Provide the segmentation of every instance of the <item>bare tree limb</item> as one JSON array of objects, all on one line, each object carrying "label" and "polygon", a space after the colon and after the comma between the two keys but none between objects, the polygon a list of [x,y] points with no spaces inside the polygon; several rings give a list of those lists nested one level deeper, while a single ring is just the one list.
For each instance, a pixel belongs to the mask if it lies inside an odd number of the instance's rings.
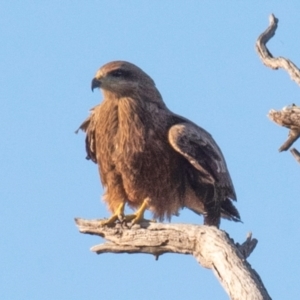
[{"label": "bare tree limb", "polygon": [[299,151],[298,151],[294,148],[293,148],[290,150],[293,155],[297,161],[298,162],[300,163],[300,155]]},{"label": "bare tree limb", "polygon": [[[266,46],[267,42],[274,36],[278,25],[278,20],[272,13],[269,18],[269,27],[261,34],[257,40],[256,45],[256,50],[263,63],[268,67],[275,69],[282,68],[287,71],[293,81],[294,80],[300,86],[300,71],[298,67],[291,61],[282,57],[274,58],[269,50]],[[279,148],[279,152],[288,150],[292,145],[300,136],[300,108],[293,104],[293,105],[286,107],[281,111],[270,110],[268,116],[271,120],[280,125],[286,127],[290,129],[287,141]],[[292,154],[296,157],[294,152],[292,150]]]},{"label": "bare tree limb", "polygon": [[299,138],[300,134],[299,132],[292,130],[290,130],[288,134],[288,138],[284,144],[279,148],[279,152],[286,151],[292,146],[295,141]]},{"label": "bare tree limb", "polygon": [[269,18],[269,27],[261,34],[257,40],[256,45],[256,50],[263,63],[268,67],[274,69],[284,68],[289,74],[292,80],[294,80],[300,86],[300,71],[298,67],[291,61],[282,57],[274,58],[266,46],[267,42],[274,36],[278,25],[278,20],[272,13]]},{"label": "bare tree limb", "polygon": [[226,233],[214,227],[185,224],[171,224],[153,223],[145,222],[139,225],[135,225],[130,228],[121,224],[117,224],[113,227],[102,227],[99,220],[86,220],[77,218],[75,220],[80,232],[104,237],[108,242],[92,247],[91,250],[97,254],[108,253],[145,253],[154,255],[157,260],[160,255],[167,253],[192,254],[201,266],[211,269],[229,295],[231,299],[271,299],[266,290],[259,276],[251,267],[245,258],[249,256],[257,244],[257,240],[252,238],[251,233],[242,245],[235,245]]},{"label": "bare tree limb", "polygon": [[252,239],[252,233],[248,233],[246,241],[242,244],[236,243],[236,246],[242,254],[245,259],[248,258],[255,248],[258,242],[258,240],[256,239]]},{"label": "bare tree limb", "polygon": [[280,147],[279,151],[285,151],[289,149],[295,141],[299,138],[300,134],[300,108],[293,104],[293,105],[285,107],[280,111],[277,111],[273,109],[269,111],[268,117],[273,121],[279,125],[282,126],[286,127],[290,129],[287,141]]}]

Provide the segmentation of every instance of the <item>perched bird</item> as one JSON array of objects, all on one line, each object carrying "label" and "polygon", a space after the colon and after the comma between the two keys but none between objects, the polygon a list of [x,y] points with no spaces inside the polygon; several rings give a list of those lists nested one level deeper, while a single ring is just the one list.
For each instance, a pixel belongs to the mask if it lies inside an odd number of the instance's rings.
[{"label": "perched bird", "polygon": [[[162,220],[177,214],[180,209],[186,207],[198,214],[204,214],[204,224],[218,227],[222,217],[235,221],[240,221],[240,214],[231,202],[237,198],[222,152],[210,134],[203,129],[187,119],[171,112],[166,106],[152,79],[138,67],[131,63],[123,61],[114,61],[106,64],[98,70],[91,84],[92,89],[101,88],[104,98],[101,104],[93,108],[90,115],[79,128],[86,132],[86,144],[87,158],[98,164],[101,180],[105,190],[104,199],[113,215],[101,224],[110,225],[119,220],[125,220],[137,223],[143,220],[144,211],[148,209],[153,212],[153,217]],[[124,216],[125,203],[137,210],[133,215]]]}]

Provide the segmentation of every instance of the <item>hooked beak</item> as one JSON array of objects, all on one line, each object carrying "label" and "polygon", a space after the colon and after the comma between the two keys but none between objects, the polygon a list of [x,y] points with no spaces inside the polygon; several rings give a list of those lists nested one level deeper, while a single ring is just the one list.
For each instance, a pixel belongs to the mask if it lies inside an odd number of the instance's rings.
[{"label": "hooked beak", "polygon": [[101,84],[101,81],[95,77],[95,79],[94,77],[91,83],[91,87],[92,91],[96,88],[100,88]]}]

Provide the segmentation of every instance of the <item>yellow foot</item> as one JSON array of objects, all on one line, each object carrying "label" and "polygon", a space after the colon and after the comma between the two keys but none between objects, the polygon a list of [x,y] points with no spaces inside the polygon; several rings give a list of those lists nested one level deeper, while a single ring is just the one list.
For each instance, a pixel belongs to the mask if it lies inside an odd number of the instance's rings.
[{"label": "yellow foot", "polygon": [[132,225],[142,223],[140,222],[146,221],[151,222],[155,222],[155,220],[148,220],[144,219],[144,213],[148,206],[148,204],[147,199],[145,199],[139,209],[133,214],[129,215],[125,215],[124,217],[124,221],[127,222],[131,222]]},{"label": "yellow foot", "polygon": [[115,212],[109,219],[100,221],[100,225],[103,226],[111,226],[113,225],[118,221],[122,222],[124,218],[124,214],[125,202],[123,203],[121,203]]}]

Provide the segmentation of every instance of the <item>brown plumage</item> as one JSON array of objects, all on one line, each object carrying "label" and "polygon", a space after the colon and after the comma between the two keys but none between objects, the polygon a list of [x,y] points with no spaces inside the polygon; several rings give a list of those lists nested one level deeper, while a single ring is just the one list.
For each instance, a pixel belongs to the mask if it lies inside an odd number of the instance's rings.
[{"label": "brown plumage", "polygon": [[97,87],[102,89],[104,98],[101,104],[93,108],[89,117],[80,127],[86,134],[86,145],[87,157],[98,164],[102,183],[105,188],[104,200],[108,205],[109,210],[116,214],[120,213],[118,209],[122,203],[126,203],[133,208],[139,208],[146,199],[148,208],[152,211],[155,218],[161,219],[170,218],[182,208],[186,207],[199,214],[204,214],[204,224],[219,226],[220,216],[236,221],[240,220],[239,213],[230,200],[236,200],[234,188],[222,153],[210,134],[190,121],[171,112],[166,106],[152,79],[138,67],[130,63],[122,61],[113,61],[100,68],[92,82],[92,89]]}]

